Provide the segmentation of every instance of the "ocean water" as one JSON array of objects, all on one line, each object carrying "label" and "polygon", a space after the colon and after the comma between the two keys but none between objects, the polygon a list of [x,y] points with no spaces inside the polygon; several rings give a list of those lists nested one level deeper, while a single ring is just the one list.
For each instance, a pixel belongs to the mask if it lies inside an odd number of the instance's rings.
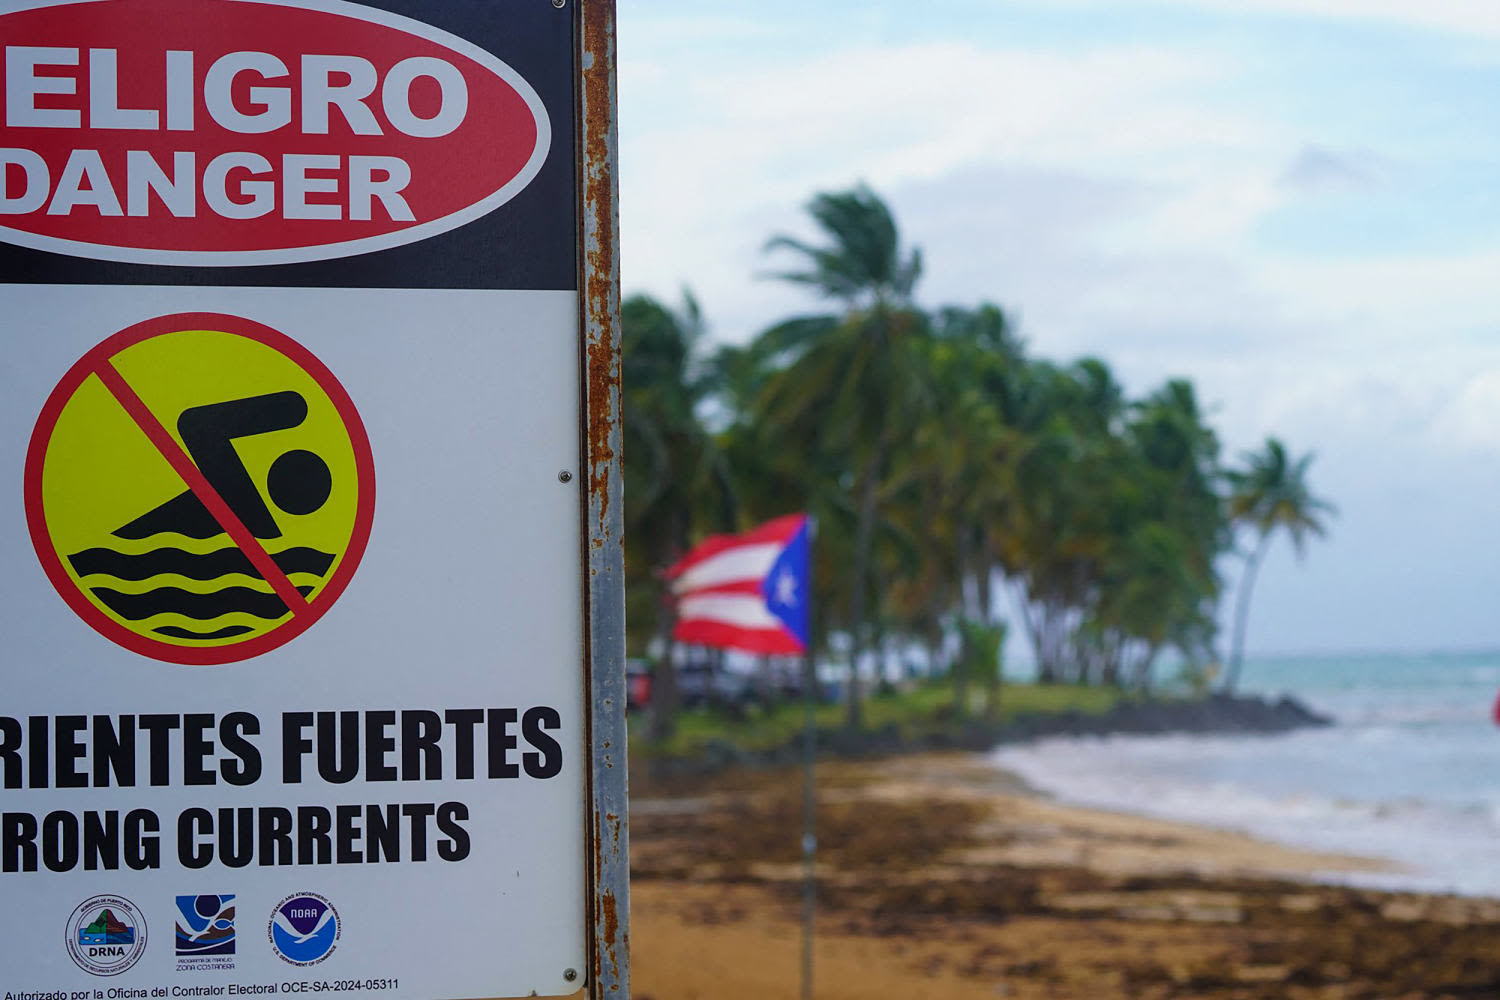
[{"label": "ocean water", "polygon": [[1241,689],[1257,694],[1291,694],[1337,720],[1334,727],[1267,736],[1176,736],[1058,739],[995,751],[994,761],[1065,802],[1189,821],[1244,832],[1273,842],[1392,861],[1400,871],[1326,875],[1329,880],[1372,886],[1500,897],[1500,730],[1490,716],[1500,685],[1500,652],[1484,654],[1276,659],[1247,663]]}]

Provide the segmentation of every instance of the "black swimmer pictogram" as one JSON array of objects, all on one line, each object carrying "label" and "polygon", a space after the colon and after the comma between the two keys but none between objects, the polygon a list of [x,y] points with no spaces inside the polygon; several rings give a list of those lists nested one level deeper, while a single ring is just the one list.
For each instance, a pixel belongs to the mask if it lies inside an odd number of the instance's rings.
[{"label": "black swimmer pictogram", "polygon": [[[233,512],[257,539],[277,539],[283,534],[235,448],[234,440],[298,427],[309,413],[305,398],[292,390],[189,408],[177,420],[178,433],[196,467]],[[288,514],[303,515],[315,512],[327,502],[333,487],[329,467],[318,455],[304,450],[287,450],[270,466],[265,489],[272,503]],[[193,490],[189,489],[116,530],[114,536],[137,541],[160,533],[175,533],[198,539],[211,538],[226,531]]]},{"label": "black swimmer pictogram", "polygon": [[[179,438],[204,481],[252,537],[263,541],[284,536],[277,514],[299,516],[315,513],[328,502],[334,484],[328,464],[314,452],[298,448],[287,449],[269,465],[263,493],[235,447],[235,441],[296,428],[308,418],[308,402],[300,393],[288,390],[191,407],[175,421]],[[89,589],[105,606],[127,621],[143,621],[165,613],[203,622],[234,613],[265,620],[278,620],[292,611],[277,593],[239,584],[206,593],[165,585],[140,594],[98,584]],[[198,555],[177,547],[165,547],[135,555],[101,546],[71,554],[69,561],[79,576],[108,576],[124,582],[138,582],[169,574],[204,583],[235,575],[265,580],[245,551],[234,545]],[[231,533],[192,486],[114,530],[112,535],[125,541],[140,541],[171,534],[200,541]],[[324,577],[337,556],[299,545],[268,555],[282,573]],[[203,632],[176,625],[161,625],[152,631],[181,639],[223,639],[252,632],[250,625],[234,624]],[[305,597],[316,588],[297,585],[296,591]]]}]

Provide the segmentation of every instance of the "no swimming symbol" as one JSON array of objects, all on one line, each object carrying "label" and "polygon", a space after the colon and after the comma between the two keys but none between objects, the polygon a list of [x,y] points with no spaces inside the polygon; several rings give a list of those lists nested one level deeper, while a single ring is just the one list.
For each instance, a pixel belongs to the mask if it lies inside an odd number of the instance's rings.
[{"label": "no swimming symbol", "polygon": [[87,624],[120,645],[154,659],[187,664],[220,664],[243,660],[277,648],[309,628],[332,604],[350,581],[368,540],[374,508],[373,465],[367,435],[350,398],[330,371],[301,345],[275,330],[242,318],[216,314],[180,314],[147,321],[112,336],[85,355],[65,376],[45,404],[31,440],[25,479],[27,519],[39,559],[59,594]]}]

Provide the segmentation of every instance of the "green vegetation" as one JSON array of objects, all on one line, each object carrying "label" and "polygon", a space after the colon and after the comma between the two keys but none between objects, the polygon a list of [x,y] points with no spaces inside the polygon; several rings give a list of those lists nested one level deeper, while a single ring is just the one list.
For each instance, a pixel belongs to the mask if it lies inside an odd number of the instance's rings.
[{"label": "green vegetation", "polygon": [[[633,743],[632,751],[647,756],[688,758],[701,756],[704,750],[714,744],[726,744],[742,751],[765,751],[789,746],[799,740],[805,723],[803,706],[791,702],[732,711],[709,707],[681,710],[669,738]],[[864,701],[864,724],[870,730],[896,729],[905,740],[915,741],[930,733],[953,730],[953,695],[950,687],[940,680],[931,680],[906,691],[875,694]],[[1116,689],[1065,685],[1014,684],[1007,687],[996,721],[1003,724],[1024,715],[1052,715],[1064,713],[1102,714],[1132,695]],[[815,720],[820,731],[831,732],[844,726],[844,707],[830,704],[818,707]],[[641,717],[634,717],[633,737],[646,737],[649,723]]]},{"label": "green vegetation", "polygon": [[[814,515],[814,656],[845,667],[843,721],[854,728],[885,725],[892,705],[866,694],[876,659],[908,659],[917,647],[951,683],[946,694],[927,686],[894,704],[945,706],[949,723],[981,714],[993,722],[1016,710],[1016,701],[1058,689],[1000,687],[1000,654],[1008,627],[1029,643],[1043,685],[1065,684],[1082,699],[1148,694],[1161,684],[1161,663],[1172,658],[1183,686],[1207,692],[1218,674],[1218,611],[1226,588],[1220,575],[1241,529],[1255,537],[1240,590],[1230,683],[1238,666],[1250,586],[1271,537],[1285,529],[1299,548],[1331,509],[1307,489],[1308,458],[1293,460],[1274,438],[1241,469],[1228,468],[1191,382],[1175,378],[1133,399],[1101,358],[1059,362],[1031,355],[1007,311],[990,303],[925,310],[913,299],[922,270],[921,252],[904,246],[891,211],[872,191],[861,187],[814,197],[807,208],[821,241],[774,237],[766,250],[787,268],[771,276],[806,288],[827,308],[777,323],[744,345],[704,351],[702,312],[689,294],[679,309],[639,295],[623,303],[627,594],[631,653],[657,661],[650,740],[670,744],[723,722],[689,713],[675,737],[677,678],[667,664],[674,618],[661,573],[706,534],[738,530],[796,510]],[[1006,622],[998,611],[1007,592],[1016,617]],[[759,723],[766,732],[787,713],[779,708]]]}]

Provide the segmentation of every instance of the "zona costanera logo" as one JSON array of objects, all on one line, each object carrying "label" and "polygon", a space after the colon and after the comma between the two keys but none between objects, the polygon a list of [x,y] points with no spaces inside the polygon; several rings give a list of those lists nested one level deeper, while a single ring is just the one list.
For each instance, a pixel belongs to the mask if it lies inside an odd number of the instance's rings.
[{"label": "zona costanera logo", "polygon": [[235,896],[230,894],[177,895],[177,917],[175,929],[175,949],[178,971],[227,971],[235,968],[236,935],[235,922]]},{"label": "zona costanera logo", "polygon": [[66,945],[69,955],[78,967],[95,976],[113,976],[126,971],[135,965],[144,953],[147,943],[147,926],[141,911],[131,902],[121,897],[110,895],[98,895],[85,900],[73,912],[68,921],[66,935]]},{"label": "zona costanera logo", "polygon": [[338,913],[329,900],[317,893],[303,892],[284,897],[273,910],[268,925],[268,937],[276,954],[291,965],[310,966],[323,961],[333,953],[341,935],[341,923]]}]

